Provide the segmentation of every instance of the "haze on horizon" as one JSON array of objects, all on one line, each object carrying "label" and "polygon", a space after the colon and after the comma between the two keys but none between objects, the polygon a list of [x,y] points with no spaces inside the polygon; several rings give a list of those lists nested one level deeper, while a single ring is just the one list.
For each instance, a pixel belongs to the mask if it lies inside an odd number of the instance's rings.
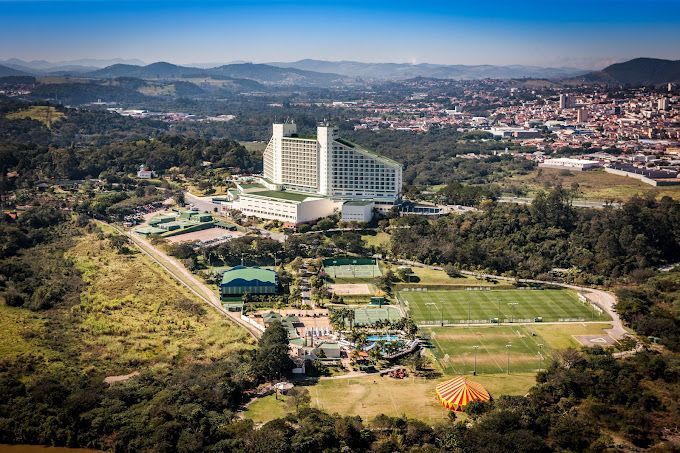
[{"label": "haze on horizon", "polygon": [[353,0],[321,4],[304,0],[203,1],[151,0],[44,0],[0,1],[0,59],[64,61],[88,58],[109,59],[137,59],[147,62],[166,61],[178,64],[225,63],[237,60],[256,62],[294,61],[305,58],[373,62],[522,65],[599,69],[609,64],[641,56],[674,59],[680,59],[680,0],[575,0],[568,3],[530,0],[521,3],[493,0],[481,4],[472,0],[421,2],[399,0],[363,2]]}]

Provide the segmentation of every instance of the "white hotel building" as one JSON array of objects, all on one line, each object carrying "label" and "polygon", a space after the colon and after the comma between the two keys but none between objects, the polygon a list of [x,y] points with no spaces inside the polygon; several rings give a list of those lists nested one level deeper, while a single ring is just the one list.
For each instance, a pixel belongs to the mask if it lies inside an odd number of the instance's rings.
[{"label": "white hotel building", "polygon": [[401,164],[338,137],[337,127],[318,126],[316,137],[299,136],[295,124],[274,124],[272,136],[264,152],[264,176],[255,184],[238,184],[238,190],[230,193],[230,207],[246,214],[268,219],[276,219],[289,223],[300,223],[312,221],[331,214],[336,210],[341,211],[345,220],[369,221],[374,207],[381,210],[389,210],[399,201],[402,188],[402,168]]}]

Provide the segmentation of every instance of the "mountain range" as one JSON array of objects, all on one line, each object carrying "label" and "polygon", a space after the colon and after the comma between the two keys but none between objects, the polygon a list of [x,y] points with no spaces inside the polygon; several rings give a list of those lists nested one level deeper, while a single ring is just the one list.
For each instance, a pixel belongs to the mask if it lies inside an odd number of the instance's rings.
[{"label": "mountain range", "polygon": [[241,81],[249,80],[268,86],[311,86],[326,87],[355,83],[359,81],[392,80],[403,80],[418,77],[460,80],[469,80],[489,78],[504,79],[547,79],[572,83],[624,84],[635,85],[680,82],[680,61],[645,58],[637,58],[626,62],[611,65],[600,71],[587,71],[575,68],[546,68],[533,66],[455,65],[388,63],[365,63],[353,61],[330,61],[306,59],[288,63],[278,62],[264,64],[246,63],[232,63],[214,67],[181,66],[165,62],[158,62],[147,65],[119,62],[103,67],[89,66],[112,61],[94,59],[52,63],[40,60],[28,62],[16,59],[0,61],[0,77],[21,76],[67,75],[95,79],[112,79],[121,77],[136,78],[147,80],[188,80],[198,84],[201,78]]},{"label": "mountain range", "polygon": [[326,73],[333,73],[351,77],[357,77],[365,79],[400,80],[420,77],[461,80],[492,78],[504,79],[519,78],[545,78],[552,79],[568,77],[584,74],[587,70],[575,68],[549,68],[533,66],[514,65],[508,66],[486,65],[447,65],[423,63],[419,64],[397,63],[367,63],[352,61],[330,61],[305,59],[294,62],[279,62],[267,63],[273,66]]}]

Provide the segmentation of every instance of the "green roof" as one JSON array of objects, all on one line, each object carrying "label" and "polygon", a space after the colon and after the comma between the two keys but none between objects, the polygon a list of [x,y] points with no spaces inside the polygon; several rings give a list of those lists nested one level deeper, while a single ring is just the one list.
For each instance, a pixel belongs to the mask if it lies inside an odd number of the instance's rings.
[{"label": "green roof", "polygon": [[253,195],[284,200],[288,201],[301,202],[309,198],[313,198],[317,199],[322,197],[317,196],[313,194],[304,194],[295,192],[281,191],[266,190],[262,191],[247,193],[241,195]]},{"label": "green roof", "polygon": [[147,227],[141,227],[136,229],[135,232],[139,234],[147,235],[154,234],[161,234],[166,232],[168,230],[158,228],[151,226]]},{"label": "green roof", "polygon": [[274,285],[277,285],[276,272],[271,270],[257,267],[247,267],[237,266],[224,273],[221,282],[223,285],[233,283],[239,280],[247,282],[257,281]]},{"label": "green roof", "polygon": [[336,138],[334,140],[346,146],[375,158],[395,164],[400,166],[404,166],[401,163],[389,158],[374,151],[365,148],[361,146],[343,138]]},{"label": "green roof", "polygon": [[255,183],[244,183],[238,185],[244,189],[264,188],[266,187],[261,184]]}]

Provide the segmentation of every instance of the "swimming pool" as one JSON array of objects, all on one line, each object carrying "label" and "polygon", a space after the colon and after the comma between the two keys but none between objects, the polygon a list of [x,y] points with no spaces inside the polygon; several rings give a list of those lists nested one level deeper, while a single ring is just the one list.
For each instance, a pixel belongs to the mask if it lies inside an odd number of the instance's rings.
[{"label": "swimming pool", "polygon": [[383,341],[390,342],[397,341],[400,339],[398,335],[370,335],[366,337],[366,338],[368,342],[372,342]]}]

